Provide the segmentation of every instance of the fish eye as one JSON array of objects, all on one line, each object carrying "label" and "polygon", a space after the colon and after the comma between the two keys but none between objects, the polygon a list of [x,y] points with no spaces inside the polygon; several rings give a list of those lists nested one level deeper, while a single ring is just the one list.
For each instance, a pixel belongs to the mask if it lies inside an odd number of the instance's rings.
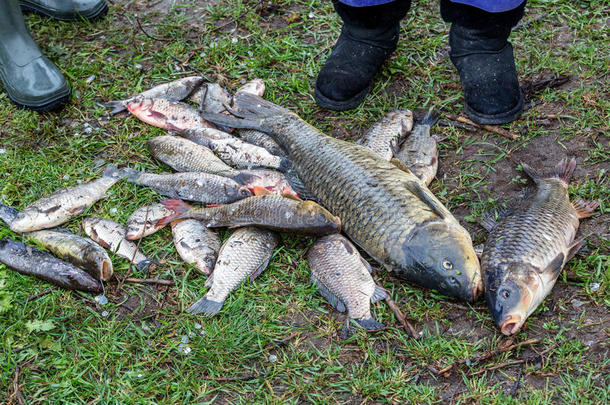
[{"label": "fish eye", "polygon": [[510,296],[511,295],[509,290],[507,289],[503,289],[500,293],[501,295],[504,299],[508,299]]},{"label": "fish eye", "polygon": [[452,270],[453,268],[453,263],[450,261],[446,259],[442,261],[442,264],[443,268],[447,270]]}]

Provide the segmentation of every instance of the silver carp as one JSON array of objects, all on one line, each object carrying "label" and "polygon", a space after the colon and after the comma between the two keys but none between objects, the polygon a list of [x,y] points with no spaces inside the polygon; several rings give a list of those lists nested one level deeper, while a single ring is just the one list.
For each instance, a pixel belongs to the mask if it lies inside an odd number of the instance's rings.
[{"label": "silver carp", "polygon": [[158,226],[158,220],[172,213],[170,210],[166,209],[164,205],[157,203],[158,204],[147,205],[139,208],[133,212],[127,220],[126,227],[126,232],[125,239],[130,240],[137,240],[155,233],[164,226]]},{"label": "silver carp", "polygon": [[414,175],[415,175],[427,185],[429,185],[436,175],[438,168],[438,159],[437,138],[431,135],[430,130],[438,118],[438,115],[434,114],[431,109],[421,122],[416,125],[411,133],[404,142],[400,150],[396,155],[396,158],[405,164]]}]

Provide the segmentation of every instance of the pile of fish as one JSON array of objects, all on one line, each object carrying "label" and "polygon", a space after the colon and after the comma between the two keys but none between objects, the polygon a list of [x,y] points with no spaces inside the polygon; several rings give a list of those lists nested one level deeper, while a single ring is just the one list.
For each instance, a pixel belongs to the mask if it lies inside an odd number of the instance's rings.
[{"label": "pile of fish", "polygon": [[[175,247],[181,258],[206,275],[207,294],[187,309],[191,313],[211,316],[219,312],[229,294],[246,279],[254,280],[267,266],[280,240],[277,232],[299,233],[318,237],[307,253],[312,283],[333,307],[348,314],[341,334],[348,337],[354,324],[371,331],[385,328],[371,315],[371,304],[388,297],[388,293],[373,281],[370,264],[359,254],[356,244],[380,265],[406,281],[464,301],[475,301],[483,289],[491,312],[502,333],[514,335],[550,291],[565,263],[576,253],[584,241],[575,239],[579,219],[590,216],[598,204],[581,201],[569,202],[567,187],[576,162],[563,160],[550,175],[541,175],[527,165],[522,166],[538,186],[527,197],[504,210],[497,221],[489,214],[482,223],[490,232],[479,263],[470,235],[427,187],[436,175],[438,164],[437,138],[430,131],[438,117],[431,111],[415,126],[410,110],[393,111],[369,129],[359,144],[339,140],[320,132],[293,112],[262,99],[265,84],[258,79],[245,84],[232,96],[220,86],[194,76],[163,84],[125,100],[108,102],[114,114],[125,110],[146,123],[168,130],[170,134],[149,139],[148,146],[152,156],[177,172],[156,174],[110,165],[98,180],[57,191],[35,202],[20,212],[0,204],[0,217],[13,230],[49,250],[54,256],[18,242],[0,239],[0,262],[22,273],[37,276],[65,288],[99,292],[114,270],[106,249],[128,260],[144,273],[154,261],[140,252],[134,240],[147,237],[170,223]],[[121,179],[152,189],[170,199],[139,208],[129,218],[124,226],[108,219],[87,217],[81,220],[87,239],[58,227],[104,198],[108,189]],[[221,227],[238,228],[223,244],[213,229]],[[205,205],[196,208],[183,200]]]}]

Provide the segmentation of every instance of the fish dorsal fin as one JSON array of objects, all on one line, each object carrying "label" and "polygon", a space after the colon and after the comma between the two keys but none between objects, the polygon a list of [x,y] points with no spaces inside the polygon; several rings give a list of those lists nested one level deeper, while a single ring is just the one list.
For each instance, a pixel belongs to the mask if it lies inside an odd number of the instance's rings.
[{"label": "fish dorsal fin", "polygon": [[407,189],[419,198],[423,202],[436,214],[443,219],[447,218],[447,215],[445,211],[444,207],[440,206],[438,202],[431,198],[421,185],[414,181],[408,181],[404,184],[406,184]]},{"label": "fish dorsal fin", "polygon": [[560,272],[563,267],[565,257],[563,253],[559,253],[544,270],[543,272],[546,273],[550,273],[554,279],[555,278],[556,278]]}]

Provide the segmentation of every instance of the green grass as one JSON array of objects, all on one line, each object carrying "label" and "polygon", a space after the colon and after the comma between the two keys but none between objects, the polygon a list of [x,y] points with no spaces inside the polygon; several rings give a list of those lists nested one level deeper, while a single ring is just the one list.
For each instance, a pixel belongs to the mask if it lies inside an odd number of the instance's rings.
[{"label": "green grass", "polygon": [[[0,265],[0,384],[0,402],[16,402],[13,382],[19,365],[18,388],[28,403],[207,403],[364,403],[608,403],[608,328],[610,300],[609,137],[610,106],[608,77],[610,48],[607,1],[568,2],[532,0],[524,19],[546,12],[546,17],[513,33],[520,79],[535,80],[550,73],[571,75],[569,84],[559,89],[547,89],[533,98],[540,103],[506,128],[523,136],[521,142],[510,141],[486,132],[468,132],[450,127],[436,127],[442,135],[439,176],[430,187],[467,226],[478,244],[486,237],[476,223],[482,212],[515,198],[528,181],[517,167],[520,161],[549,168],[563,156],[576,156],[579,164],[570,192],[573,198],[598,199],[601,203],[597,216],[583,221],[581,231],[589,242],[587,251],[570,262],[555,289],[514,340],[540,339],[535,351],[552,350],[540,357],[528,346],[458,369],[449,376],[437,376],[430,371],[476,356],[505,344],[482,303],[461,307],[432,292],[401,283],[382,272],[376,274],[423,337],[417,340],[408,339],[385,304],[374,305],[374,316],[389,326],[386,332],[369,335],[361,333],[344,342],[337,337],[344,318],[325,303],[309,283],[309,270],[303,256],[312,239],[285,236],[268,269],[253,283],[242,286],[231,295],[220,314],[209,320],[186,314],[184,310],[206,291],[203,278],[177,258],[168,228],[143,240],[141,250],[163,262],[150,276],[174,280],[176,287],[106,283],[109,304],[101,308],[88,296],[58,289],[28,304],[26,298],[50,287],[44,282],[19,275]],[[182,59],[208,77],[234,91],[243,79],[264,78],[268,90],[265,97],[298,112],[306,120],[337,137],[354,139],[391,109],[435,107],[458,114],[462,104],[458,75],[445,55],[447,27],[438,14],[438,2],[419,2],[403,22],[399,48],[383,69],[370,96],[356,110],[340,113],[319,109],[312,99],[312,85],[341,28],[329,2],[286,0],[260,3],[242,1],[206,6],[193,1],[165,2],[150,9],[144,1],[112,4],[109,15],[99,23],[62,23],[30,15],[26,22],[46,55],[58,64],[75,89],[72,103],[60,113],[42,115],[13,107],[4,92],[0,93],[0,180],[0,199],[19,209],[58,188],[97,177],[106,163],[117,163],[159,172],[167,169],[151,158],[144,141],[163,132],[125,115],[108,117],[99,102],[121,98],[190,73],[175,62]],[[120,181],[108,197],[65,225],[77,233],[82,216],[96,215],[124,222],[134,209],[159,198],[153,191]],[[137,274],[122,258],[112,257],[117,275]],[[498,364],[524,358],[527,364],[474,374]],[[0,237],[23,239],[0,224]],[[192,351],[188,355],[178,351],[185,336]],[[551,113],[561,117],[546,123],[538,117]],[[514,398],[510,393],[517,379],[520,385]],[[139,29],[136,17],[148,35]]]}]

